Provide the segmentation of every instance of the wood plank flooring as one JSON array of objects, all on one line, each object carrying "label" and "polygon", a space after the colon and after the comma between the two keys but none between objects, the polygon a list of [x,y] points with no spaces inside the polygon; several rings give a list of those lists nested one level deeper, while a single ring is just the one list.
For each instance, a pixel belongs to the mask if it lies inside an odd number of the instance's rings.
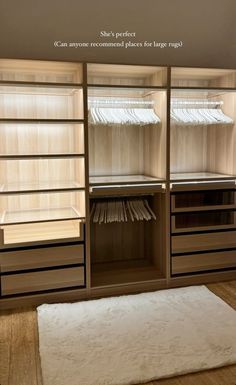
[{"label": "wood plank flooring", "polygon": [[[40,361],[38,349],[38,337],[36,311],[32,309],[0,311],[0,385],[43,385],[40,367]],[[236,365],[232,365],[227,367],[190,374],[167,379],[150,382],[145,385],[236,385]],[[230,282],[213,284],[209,284],[208,288],[227,302],[231,306],[236,309],[236,280]]]}]

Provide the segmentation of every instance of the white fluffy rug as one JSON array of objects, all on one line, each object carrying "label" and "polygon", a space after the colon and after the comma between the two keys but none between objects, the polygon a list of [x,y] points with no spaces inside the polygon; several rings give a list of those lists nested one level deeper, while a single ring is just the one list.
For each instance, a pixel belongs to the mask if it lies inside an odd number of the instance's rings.
[{"label": "white fluffy rug", "polygon": [[232,308],[211,292],[204,286],[196,286],[141,294],[118,297],[68,304],[41,305],[38,309],[38,317],[41,361],[44,385],[119,385],[135,384],[165,377],[236,363],[236,313]]}]

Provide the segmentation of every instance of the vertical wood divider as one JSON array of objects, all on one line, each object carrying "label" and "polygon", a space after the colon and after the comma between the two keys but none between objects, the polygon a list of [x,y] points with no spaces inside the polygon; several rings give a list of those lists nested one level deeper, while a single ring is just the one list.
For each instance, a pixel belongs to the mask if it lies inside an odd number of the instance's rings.
[{"label": "vertical wood divider", "polygon": [[91,284],[91,270],[90,247],[90,210],[89,187],[89,157],[88,150],[89,152],[88,139],[88,100],[87,77],[87,63],[83,63],[83,97],[84,119],[84,138],[85,160],[85,196],[86,212],[85,235],[85,259],[86,273],[85,271],[86,277],[86,288],[88,293],[90,292]]},{"label": "vertical wood divider", "polygon": [[168,66],[167,71],[167,116],[166,149],[166,216],[165,223],[166,239],[166,248],[165,252],[166,262],[166,272],[167,286],[169,286],[170,277],[171,259],[170,251],[171,249],[171,243],[170,220],[170,150],[171,152],[170,145],[170,131],[171,127],[170,120],[171,95],[171,68],[172,67]]}]

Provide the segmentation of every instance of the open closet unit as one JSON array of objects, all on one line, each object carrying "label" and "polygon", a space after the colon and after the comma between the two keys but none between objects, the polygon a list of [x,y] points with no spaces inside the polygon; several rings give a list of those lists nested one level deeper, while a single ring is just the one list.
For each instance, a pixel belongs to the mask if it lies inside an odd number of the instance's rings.
[{"label": "open closet unit", "polygon": [[224,271],[235,269],[236,265],[236,244],[235,240],[236,220],[235,183],[236,171],[236,72],[232,70],[204,69],[195,68],[171,68],[171,77],[170,134],[171,141],[170,146],[171,214],[171,275],[175,277],[179,276]]},{"label": "open closet unit", "polygon": [[83,74],[82,64],[18,60],[2,60],[0,62],[0,234],[1,296],[5,298],[19,294],[36,293],[47,290],[62,289],[66,287],[85,287],[84,270],[84,223],[86,214],[85,205],[85,172],[84,127]]},{"label": "open closet unit", "polygon": [[0,59],[0,308],[39,303],[95,298],[101,296],[147,291],[172,287],[235,279],[236,271],[236,70],[135,65],[59,62]]},{"label": "open closet unit", "polygon": [[167,69],[162,67],[92,64],[88,64],[88,118],[90,208],[91,266],[92,270],[91,279],[92,288],[141,282],[162,280],[166,278],[165,247],[165,236],[164,232],[165,222],[166,197],[165,192],[166,172],[167,92]]}]

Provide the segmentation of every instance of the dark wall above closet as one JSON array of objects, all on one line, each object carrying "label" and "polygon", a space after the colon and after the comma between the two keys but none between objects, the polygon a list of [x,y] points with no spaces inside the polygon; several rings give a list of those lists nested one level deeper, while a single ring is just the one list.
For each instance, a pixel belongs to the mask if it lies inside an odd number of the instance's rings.
[{"label": "dark wall above closet", "polygon": [[[236,4],[235,0],[180,0],[176,1],[156,0],[121,0],[117,1],[103,0],[98,1],[90,0],[63,0],[51,1],[43,0],[39,1],[25,0],[0,0],[0,56],[7,58],[25,58],[55,60],[88,61],[141,64],[146,63],[160,65],[183,65],[209,67],[234,68],[236,61],[236,47],[235,24]],[[136,38],[132,41],[151,41],[155,40],[159,42],[168,41],[173,42],[182,40],[185,44],[181,49],[139,48],[84,48],[80,49],[70,48],[54,48],[53,44],[55,40],[79,42],[98,40],[99,31],[125,31],[136,32]]]}]

